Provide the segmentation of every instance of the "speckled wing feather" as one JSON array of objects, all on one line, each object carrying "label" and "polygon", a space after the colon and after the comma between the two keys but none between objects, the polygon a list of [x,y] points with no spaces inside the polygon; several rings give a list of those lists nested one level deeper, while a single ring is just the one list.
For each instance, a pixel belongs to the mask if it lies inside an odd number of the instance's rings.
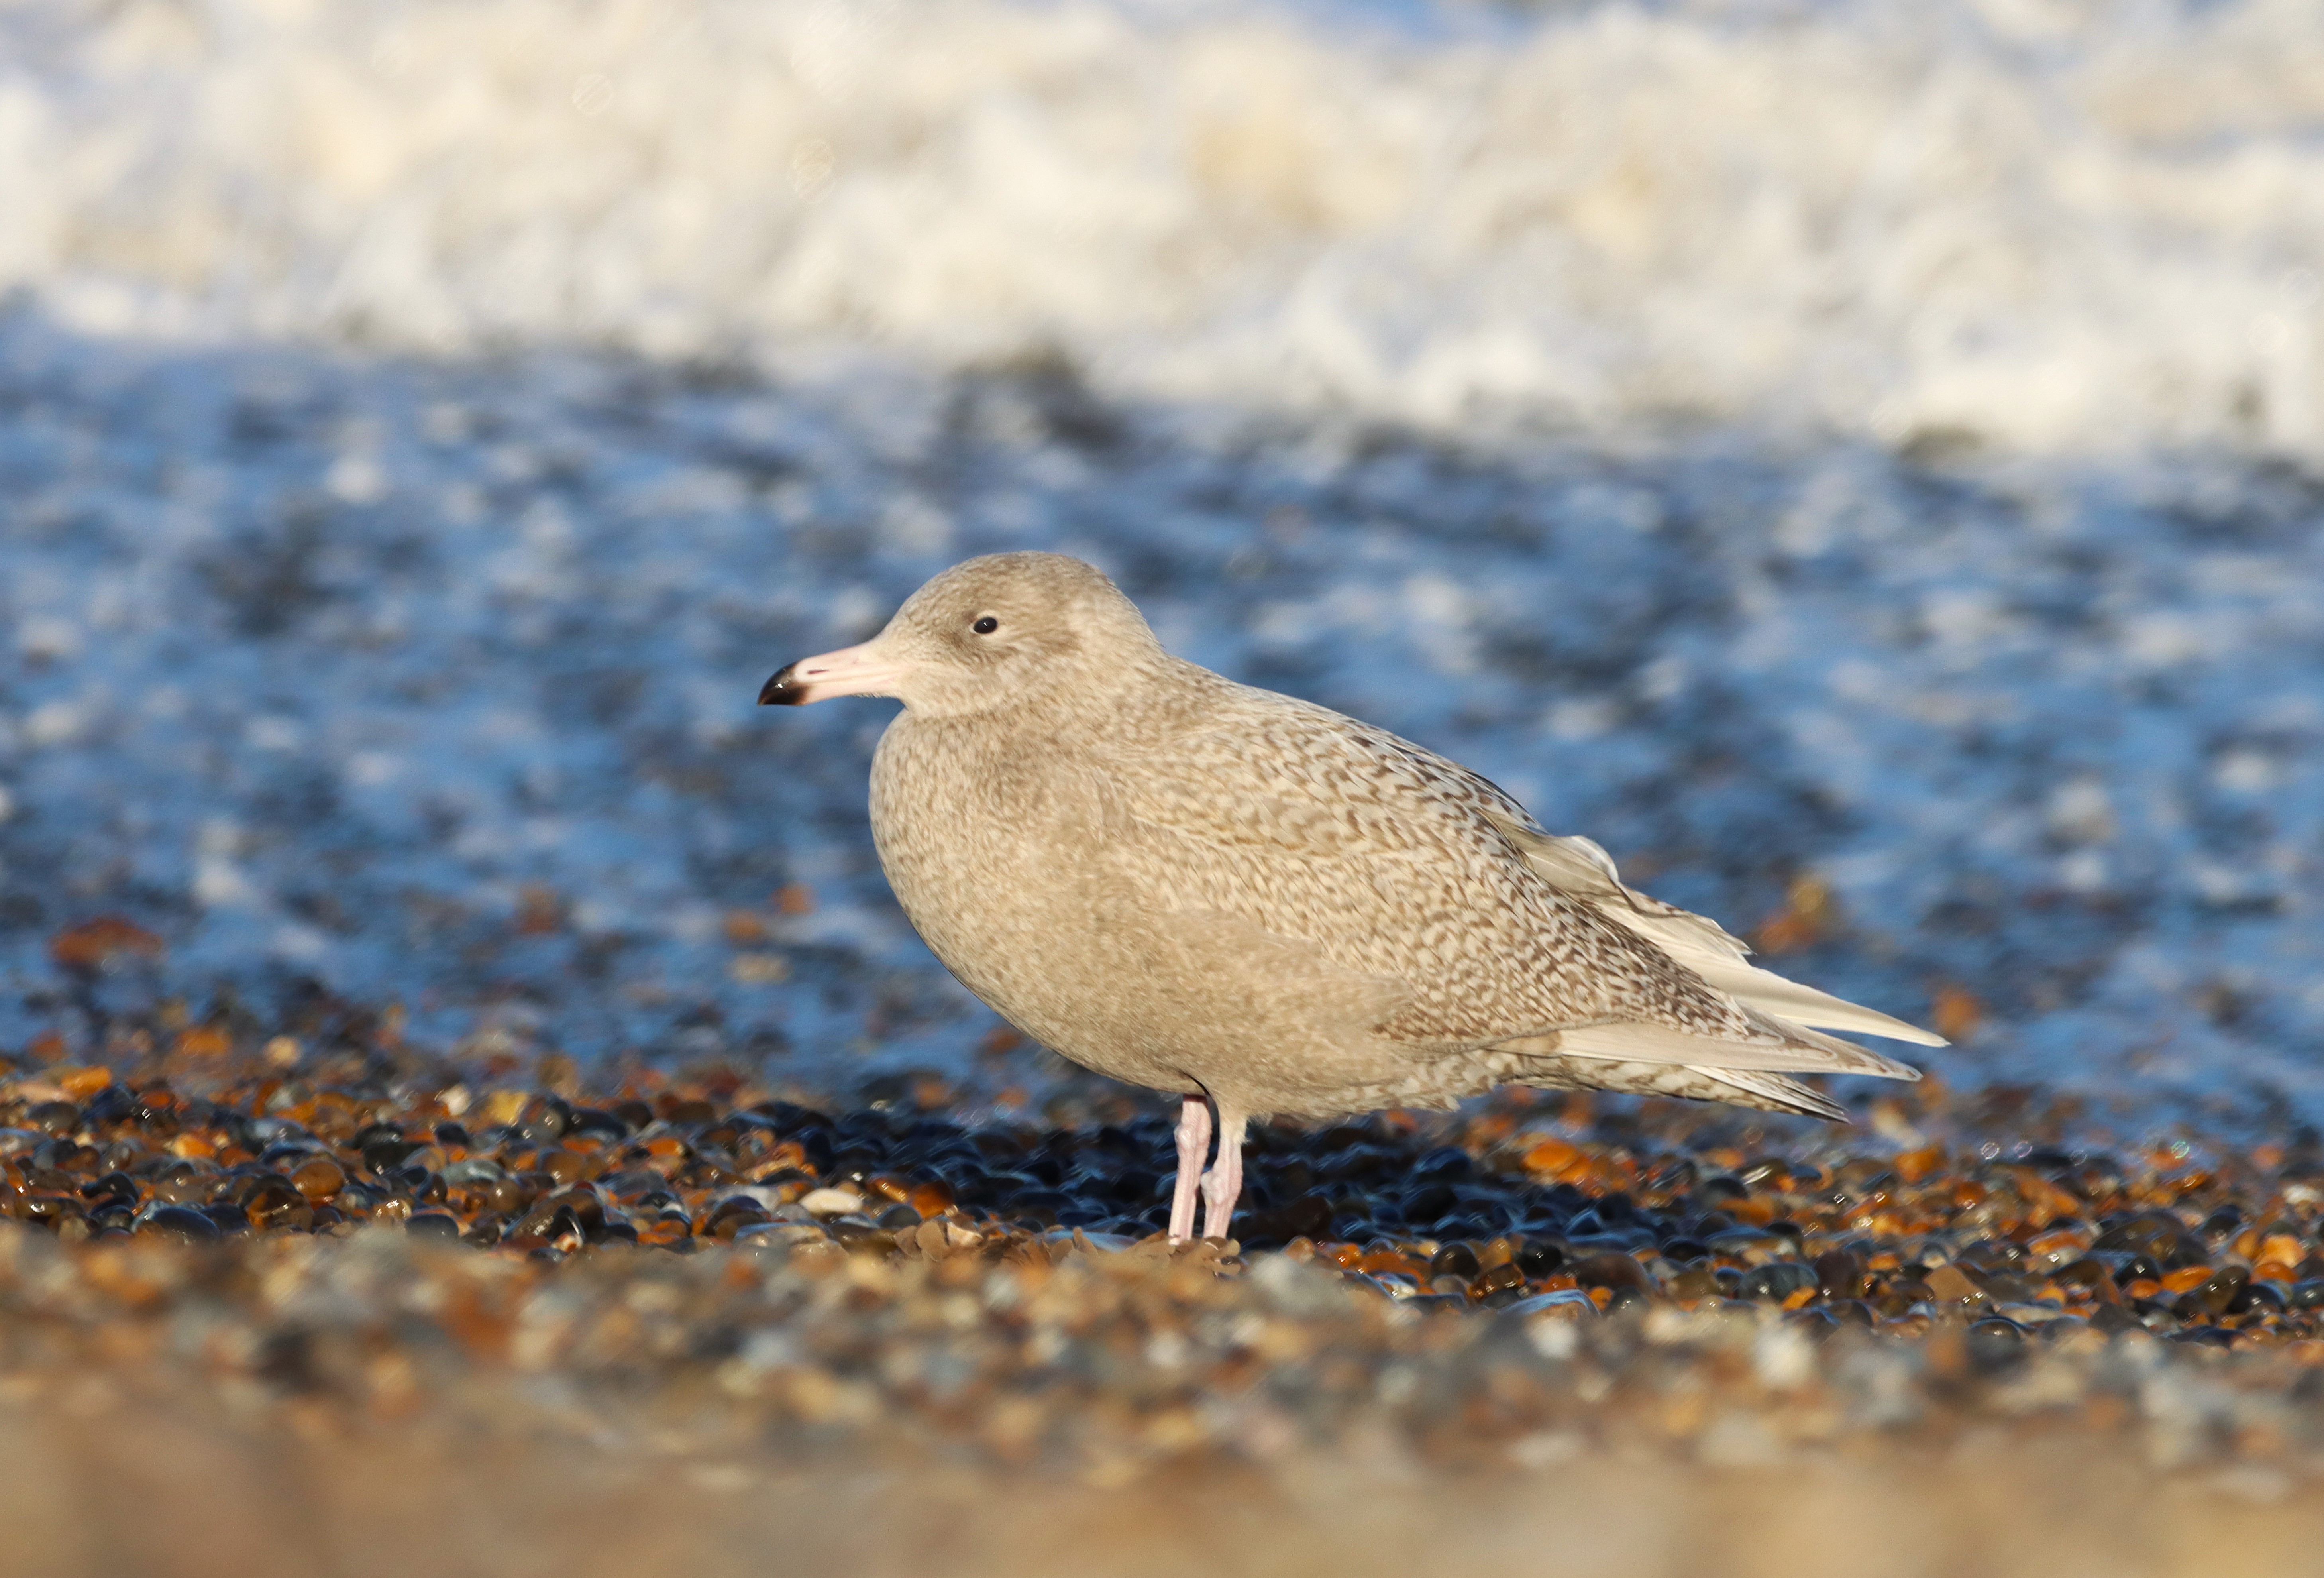
[{"label": "speckled wing feather", "polygon": [[[1543,874],[1517,840],[1549,838],[1491,784],[1405,740],[1316,706],[1220,681],[1187,726],[1171,731],[1167,747],[1124,762],[1111,787],[1127,825],[1115,857],[1158,910],[1225,915],[1314,946],[1335,966],[1369,978],[1401,980],[1409,995],[1377,1032],[1420,1051],[1442,1052],[1557,1034],[1556,1051],[1570,1057],[1758,1069],[1809,1069],[1916,1077],[1906,1066],[1782,1020],[1720,990],[1644,929],[1621,923]],[[1685,915],[1663,905],[1657,921]]]},{"label": "speckled wing feather", "polygon": [[1623,884],[1611,857],[1587,837],[1551,835],[1494,786],[1479,780],[1486,801],[1480,811],[1499,825],[1538,875],[1568,894],[1589,902],[1608,918],[1641,935],[1720,990],[1755,1008],[1800,1025],[1858,1031],[1932,1046],[1947,1045],[1944,1037],[1748,964],[1749,947],[1711,919],[1662,901]]}]

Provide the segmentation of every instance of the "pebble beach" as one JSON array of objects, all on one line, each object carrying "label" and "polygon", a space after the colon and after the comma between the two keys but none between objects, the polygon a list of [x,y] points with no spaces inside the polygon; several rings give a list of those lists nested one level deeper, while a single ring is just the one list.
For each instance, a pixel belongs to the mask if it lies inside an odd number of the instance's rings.
[{"label": "pebble beach", "polygon": [[[243,1046],[196,1026],[138,1064],[18,1067],[0,1095],[8,1225],[0,1233],[0,1427],[51,1477],[152,1477],[197,1440],[204,1463],[170,1492],[244,1509],[253,1570],[387,1570],[347,1532],[417,1496],[438,1511],[420,1539],[475,1564],[505,1539],[541,1571],[604,1571],[678,1552],[714,1571],[748,1571],[779,1548],[843,1571],[903,1571],[945,1549],[975,1570],[1161,1572],[1194,1555],[1174,1503],[1190,1497],[1252,1531],[1242,1555],[1381,1572],[1431,1553],[1592,1550],[1660,1572],[1716,1548],[1747,1572],[1840,1572],[1875,1549],[1909,1573],[1997,1572],[2054,1540],[2133,1573],[2286,1549],[2324,1500],[2324,1154],[2299,1146],[2114,1148],[2071,1140],[2071,1105],[1951,1099],[1939,1087],[1887,1099],[1861,1130],[1662,1104],[1600,1112],[1578,1095],[1254,1133],[1239,1240],[1167,1243],[1167,1121],[1117,1095],[1108,1122],[960,1124],[912,1101],[818,1111],[716,1068],[592,1088],[570,1067],[468,1069],[392,1044]],[[133,1559],[155,1571],[208,1571],[147,1530],[88,1526],[42,1508],[20,1572]],[[910,1509],[858,1536],[844,1520],[899,1498]],[[1823,1518],[1815,1550],[1757,1551]],[[370,1478],[383,1461],[414,1477],[392,1496]],[[1944,1509],[1983,1499],[1992,1510],[1964,1529]],[[1902,1552],[1886,1519],[1933,1527]]]},{"label": "pebble beach", "polygon": [[[1635,0],[417,0],[385,5],[20,2],[0,9],[0,1559],[9,1574],[1137,1574],[1457,1571],[2081,1578],[2310,1570],[2324,1502],[2324,21],[2305,4]],[[1845,1124],[1653,1100],[1529,1092],[1251,1130],[1233,1239],[1169,1245],[1170,1103],[1087,1075],[1025,1039],[943,972],[883,881],[863,798],[882,703],[758,710],[777,666],[871,636],[912,588],[963,558],[1023,548],[1074,553],[1111,576],[1178,656],[1383,726],[1489,776],[1554,832],[1597,839],[1637,888],[1724,923],[1776,972],[1941,1032],[1916,1085],[1831,1079]]]}]

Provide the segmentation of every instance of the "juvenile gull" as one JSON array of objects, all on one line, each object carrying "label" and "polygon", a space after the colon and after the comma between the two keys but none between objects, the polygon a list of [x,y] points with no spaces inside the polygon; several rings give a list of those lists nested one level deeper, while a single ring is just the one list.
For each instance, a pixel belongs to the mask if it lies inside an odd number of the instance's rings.
[{"label": "juvenile gull", "polygon": [[[1942,1038],[1750,965],[1746,946],[1715,923],[1627,888],[1606,853],[1586,838],[1553,835],[1489,781],[1409,742],[1321,706],[1237,683],[1165,652],[1135,605],[1093,567],[1056,553],[1016,552],[971,559],[931,579],[871,641],[784,667],[761,689],[761,704],[801,705],[844,694],[897,697],[906,706],[881,736],[872,771],[869,812],[882,866],[906,913],[943,964],[999,1014],[1060,1055],[1110,1077],[1183,1094],[1170,1237],[1190,1236],[1199,1186],[1204,1235],[1223,1238],[1238,1198],[1245,1122],[1259,1113],[1322,1117],[1390,1105],[1444,1106],[1503,1083],[1676,1096],[1842,1119],[1846,1110],[1784,1074],[1812,1071],[1918,1079],[1916,1070],[1821,1031],[1851,1030],[1935,1046]],[[1218,1159],[1204,1172],[1215,1109]]]}]

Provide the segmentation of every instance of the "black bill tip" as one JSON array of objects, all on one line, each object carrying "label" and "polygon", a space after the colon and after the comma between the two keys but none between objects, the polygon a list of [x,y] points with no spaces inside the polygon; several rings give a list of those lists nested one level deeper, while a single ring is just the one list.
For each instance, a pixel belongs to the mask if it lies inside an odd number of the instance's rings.
[{"label": "black bill tip", "polygon": [[795,684],[792,678],[796,663],[779,669],[767,680],[759,694],[758,700],[761,706],[790,706],[802,705],[806,699],[805,687]]}]

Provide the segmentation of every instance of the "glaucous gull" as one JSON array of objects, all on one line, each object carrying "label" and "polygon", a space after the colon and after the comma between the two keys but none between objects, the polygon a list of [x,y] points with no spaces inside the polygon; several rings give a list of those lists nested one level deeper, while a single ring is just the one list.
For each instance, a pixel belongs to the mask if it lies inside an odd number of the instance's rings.
[{"label": "glaucous gull", "polygon": [[[879,743],[869,786],[871,823],[884,870],[905,911],[940,961],[1004,1019],[1074,1063],[1120,1080],[1183,1095],[1169,1236],[1189,1237],[1200,1189],[1205,1236],[1223,1238],[1238,1199],[1245,1122],[1259,1113],[1325,1117],[1390,1105],[1443,1106],[1504,1083],[1685,1097],[1840,1119],[1846,1109],[1786,1074],[1811,1072],[1918,1078],[1913,1068],[1823,1032],[1836,1029],[1938,1046],[1941,1037],[1752,966],[1745,946],[1714,923],[1626,887],[1607,854],[1586,838],[1553,835],[1489,781],[1416,744],[1324,707],[1236,682],[1166,653],[1136,606],[1093,566],[1056,553],[1012,552],[970,559],[932,578],[868,642],[786,666],[761,691],[762,704],[800,705],[845,694],[894,697],[905,704]],[[1205,1173],[1215,1111],[1218,1156]]]}]

